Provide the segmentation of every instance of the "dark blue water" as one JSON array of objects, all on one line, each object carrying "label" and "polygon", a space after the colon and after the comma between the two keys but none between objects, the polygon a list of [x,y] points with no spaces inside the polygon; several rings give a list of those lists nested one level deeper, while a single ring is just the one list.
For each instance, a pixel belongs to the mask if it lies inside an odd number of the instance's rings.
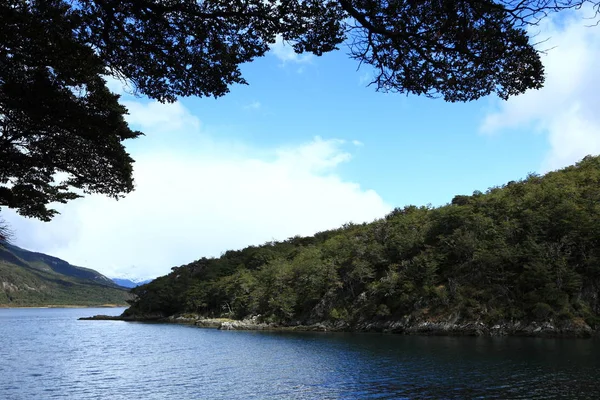
[{"label": "dark blue water", "polygon": [[501,338],[412,337],[372,334],[279,333],[222,331],[175,325],[132,323],[117,321],[78,321],[77,317],[98,314],[119,314],[123,309],[0,309],[0,399],[345,399],[463,399],[486,398],[504,399],[563,398],[600,399],[600,343],[596,340]]}]

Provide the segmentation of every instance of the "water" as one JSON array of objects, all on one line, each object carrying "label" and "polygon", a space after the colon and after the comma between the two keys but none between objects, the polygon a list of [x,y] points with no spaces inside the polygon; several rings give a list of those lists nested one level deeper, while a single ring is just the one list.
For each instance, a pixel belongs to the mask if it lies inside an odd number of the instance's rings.
[{"label": "water", "polygon": [[504,399],[600,398],[600,340],[505,338],[411,337],[373,334],[278,333],[223,331],[175,325],[134,323],[115,321],[77,321],[78,317],[99,314],[120,314],[123,309],[0,309],[0,399],[381,399],[470,399],[481,398]]}]

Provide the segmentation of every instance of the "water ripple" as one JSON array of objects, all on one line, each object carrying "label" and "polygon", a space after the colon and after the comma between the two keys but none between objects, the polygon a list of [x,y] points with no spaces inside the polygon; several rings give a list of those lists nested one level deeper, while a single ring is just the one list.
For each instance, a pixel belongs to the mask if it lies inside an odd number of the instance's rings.
[{"label": "water ripple", "polygon": [[[76,321],[79,316],[105,313],[109,310],[30,309],[26,310],[0,310],[0,399],[7,399],[237,399],[554,399],[563,398],[600,399],[600,345],[596,340],[552,340],[548,339],[408,337],[372,334],[281,333],[221,331],[174,325],[128,323],[117,321]],[[117,315],[122,310],[110,310]]]}]

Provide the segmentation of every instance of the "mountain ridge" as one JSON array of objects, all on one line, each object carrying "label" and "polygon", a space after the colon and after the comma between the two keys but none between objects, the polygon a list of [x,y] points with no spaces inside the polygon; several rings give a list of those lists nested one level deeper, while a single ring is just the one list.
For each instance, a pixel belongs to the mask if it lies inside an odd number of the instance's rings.
[{"label": "mountain ridge", "polygon": [[110,279],[118,285],[122,287],[128,288],[132,288],[148,283],[152,281],[152,279],[143,279],[135,280],[137,279],[119,278],[114,277]]},{"label": "mountain ridge", "polygon": [[131,296],[126,288],[120,286],[99,272],[89,268],[75,266],[62,259],[42,253],[27,250],[6,242],[0,242],[0,306],[9,306],[13,307],[26,306],[66,305],[83,306],[112,304],[117,305],[126,305]]}]

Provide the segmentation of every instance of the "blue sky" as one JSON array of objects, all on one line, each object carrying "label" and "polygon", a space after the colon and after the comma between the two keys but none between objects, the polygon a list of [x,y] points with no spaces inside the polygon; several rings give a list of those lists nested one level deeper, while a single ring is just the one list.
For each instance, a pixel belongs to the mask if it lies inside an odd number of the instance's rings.
[{"label": "blue sky", "polygon": [[228,137],[264,146],[301,143],[316,135],[326,138],[338,138],[349,142],[358,141],[364,145],[352,150],[352,161],[339,166],[339,174],[377,192],[387,201],[396,206],[407,204],[444,204],[456,193],[470,193],[476,189],[483,190],[540,169],[541,162],[547,150],[547,140],[542,136],[518,134],[486,135],[477,132],[488,110],[494,107],[493,98],[478,102],[450,104],[442,101],[390,93],[377,93],[374,87],[367,87],[366,79],[373,71],[367,65],[357,72],[357,63],[347,57],[344,50],[318,58],[314,56],[304,63],[282,62],[271,56],[244,67],[244,74],[250,82],[249,86],[235,87],[227,97],[220,99],[184,100],[183,104],[196,111],[207,125],[227,132]]},{"label": "blue sky", "polygon": [[[366,66],[357,71],[357,63],[349,58],[344,50],[321,57],[298,57],[299,61],[283,61],[272,54],[244,66],[243,73],[250,84],[235,86],[227,96],[216,99],[182,99],[181,103],[201,120],[202,124],[215,138],[238,141],[260,147],[299,145],[316,137],[341,139],[350,144],[355,141],[361,142],[351,150],[352,162],[342,163],[336,171],[341,177],[359,183],[361,187],[373,189],[394,206],[431,204],[440,205],[449,201],[454,194],[467,194],[525,176],[528,172],[540,170],[541,162],[547,150],[547,139],[540,135],[522,134],[513,131],[498,135],[486,135],[478,131],[488,111],[494,108],[495,98],[477,102],[453,104],[421,97],[376,92],[374,86],[368,87],[367,78],[374,71]],[[178,141],[196,133],[169,138],[169,146],[176,147]],[[140,141],[136,145],[143,146],[147,144]]]},{"label": "blue sky", "polygon": [[129,123],[145,132],[146,136],[126,144],[135,159],[136,192],[117,202],[98,196],[89,196],[60,207],[61,214],[48,224],[3,212],[15,232],[15,243],[29,249],[45,252],[112,276],[153,277],[169,272],[170,268],[204,256],[217,256],[225,250],[332,228],[350,221],[363,222],[382,217],[393,208],[411,204],[440,206],[450,201],[455,194],[468,194],[524,177],[530,172],[541,173],[571,164],[586,155],[600,153],[600,79],[600,28],[585,28],[581,13],[573,15],[563,14],[559,25],[548,19],[538,29],[549,38],[548,47],[554,47],[544,59],[548,79],[545,88],[504,102],[492,97],[469,103],[450,104],[439,100],[376,92],[373,87],[366,87],[371,71],[367,66],[357,71],[357,63],[346,56],[346,49],[320,57],[294,55],[290,47],[278,43],[267,56],[242,67],[249,86],[233,86],[229,94],[221,98],[190,98],[166,105],[127,95],[121,83],[110,81],[112,90],[123,93],[122,102],[130,109]]}]

